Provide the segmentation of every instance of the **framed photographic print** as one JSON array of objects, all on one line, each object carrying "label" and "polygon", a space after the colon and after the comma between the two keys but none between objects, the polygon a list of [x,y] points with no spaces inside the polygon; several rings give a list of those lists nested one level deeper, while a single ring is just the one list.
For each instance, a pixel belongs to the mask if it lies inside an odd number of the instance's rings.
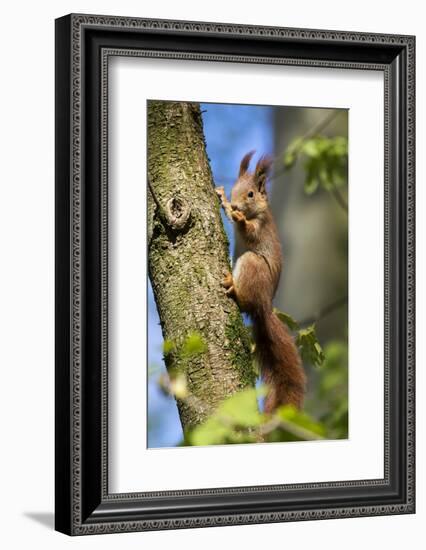
[{"label": "framed photographic print", "polygon": [[56,529],[69,535],[414,513],[414,304],[415,38],[404,36],[71,14],[56,21]]}]

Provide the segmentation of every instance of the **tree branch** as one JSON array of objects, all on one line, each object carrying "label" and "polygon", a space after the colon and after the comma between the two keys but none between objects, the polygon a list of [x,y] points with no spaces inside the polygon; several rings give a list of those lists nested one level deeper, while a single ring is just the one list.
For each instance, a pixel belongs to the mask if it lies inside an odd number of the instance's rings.
[{"label": "tree branch", "polygon": [[317,314],[299,321],[298,323],[301,327],[310,325],[317,322],[347,304],[348,300],[348,295],[346,295],[331,303],[319,310]]},{"label": "tree branch", "polygon": [[341,193],[337,186],[333,185],[333,190],[332,188],[331,193],[334,198],[339,206],[343,209],[346,214],[348,214],[348,205],[345,199]]},{"label": "tree branch", "polygon": [[276,416],[264,425],[260,427],[259,431],[262,437],[263,437],[278,428],[282,428],[293,435],[300,438],[302,440],[308,441],[317,440],[323,440],[323,437],[302,427],[284,419],[280,418]]}]

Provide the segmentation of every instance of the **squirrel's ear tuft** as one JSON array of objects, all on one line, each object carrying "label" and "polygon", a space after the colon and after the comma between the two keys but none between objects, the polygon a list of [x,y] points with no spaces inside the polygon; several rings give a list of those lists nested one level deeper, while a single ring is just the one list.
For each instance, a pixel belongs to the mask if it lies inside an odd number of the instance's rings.
[{"label": "squirrel's ear tuft", "polygon": [[267,177],[268,177],[272,167],[273,161],[272,157],[267,155],[263,155],[258,161],[256,166],[255,173],[255,177],[256,183],[260,192],[265,192],[265,188]]},{"label": "squirrel's ear tuft", "polygon": [[239,177],[240,177],[246,173],[248,169],[250,161],[255,152],[256,151],[252,150],[245,155],[241,161],[239,173]]}]

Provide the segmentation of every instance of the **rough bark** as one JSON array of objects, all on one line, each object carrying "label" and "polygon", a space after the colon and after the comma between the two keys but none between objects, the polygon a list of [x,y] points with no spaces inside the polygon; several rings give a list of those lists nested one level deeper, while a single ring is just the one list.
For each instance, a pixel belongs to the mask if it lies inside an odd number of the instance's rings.
[{"label": "rough bark", "polygon": [[[224,231],[205,146],[200,108],[198,104],[174,102],[150,101],[148,105],[148,179],[154,193],[148,193],[149,273],[160,318],[164,339],[172,341],[176,348],[164,357],[169,374],[184,373],[191,397],[183,400],[177,399],[179,413],[184,430],[205,420],[222,400],[237,391],[255,383],[255,377],[250,352],[250,344],[238,307],[225,293],[221,283],[225,270],[229,270],[228,242]],[[181,353],[182,344],[191,332],[199,333],[207,345],[207,352],[189,358]]]}]

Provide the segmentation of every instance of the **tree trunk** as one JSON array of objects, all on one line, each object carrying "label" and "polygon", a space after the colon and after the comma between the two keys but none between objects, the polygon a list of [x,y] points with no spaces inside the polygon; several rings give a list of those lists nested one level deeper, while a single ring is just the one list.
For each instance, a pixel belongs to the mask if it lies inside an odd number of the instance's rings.
[{"label": "tree trunk", "polygon": [[[250,342],[238,308],[232,299],[226,296],[221,284],[224,272],[229,270],[228,242],[224,231],[205,146],[200,108],[198,104],[156,101],[149,101],[148,106],[148,182],[151,187],[148,202],[149,273],[161,323],[164,340],[171,341],[173,348],[165,357],[166,366],[170,376],[185,374],[190,397],[176,400],[184,431],[205,420],[222,400],[238,390],[254,385],[255,375],[250,353]],[[206,352],[193,355],[184,354],[181,347],[190,334],[195,332],[201,336],[206,345]]]}]

